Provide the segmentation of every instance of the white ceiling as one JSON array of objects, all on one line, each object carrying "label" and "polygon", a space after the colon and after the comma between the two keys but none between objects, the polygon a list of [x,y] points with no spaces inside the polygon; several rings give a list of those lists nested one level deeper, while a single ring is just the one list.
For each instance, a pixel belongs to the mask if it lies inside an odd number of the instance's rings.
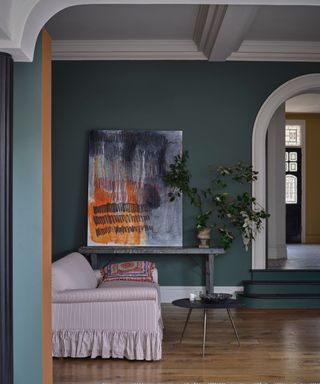
[{"label": "white ceiling", "polygon": [[304,94],[296,96],[286,101],[286,103],[285,108],[287,113],[320,113],[320,94],[316,94],[315,93],[311,94]]},{"label": "white ceiling", "polygon": [[113,40],[122,39],[192,39],[194,27],[199,6],[192,5],[104,5],[88,5],[71,7],[58,13],[47,23],[46,27],[54,40],[94,40],[109,39]]},{"label": "white ceiling", "polygon": [[307,7],[303,6],[261,6],[258,11],[256,16],[247,34],[246,39],[251,40],[276,40],[311,41],[320,41],[320,7],[311,6]]},{"label": "white ceiling", "polygon": [[[54,40],[67,40],[71,39],[80,40],[121,39],[192,39],[197,14],[199,10],[199,5],[158,5],[86,5],[70,7],[58,13],[47,23],[46,27]],[[260,6],[245,37],[248,40],[281,40],[320,41],[320,7],[312,6]]]},{"label": "white ceiling", "polygon": [[58,60],[83,59],[133,59],[156,60],[163,59],[182,59],[215,61],[236,60],[285,61],[320,61],[320,6],[228,5],[175,5],[171,4],[129,5],[75,5],[56,14],[45,26],[53,38],[53,57]]}]

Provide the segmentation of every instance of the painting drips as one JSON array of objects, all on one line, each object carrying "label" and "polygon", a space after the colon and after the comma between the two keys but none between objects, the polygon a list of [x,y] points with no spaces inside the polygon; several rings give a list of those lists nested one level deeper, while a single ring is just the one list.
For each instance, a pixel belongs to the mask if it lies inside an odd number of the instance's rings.
[{"label": "painting drips", "polygon": [[171,203],[168,199],[168,189],[163,180],[164,174],[176,154],[181,153],[182,147],[182,131],[135,131],[97,130],[90,133],[89,153],[88,228],[88,245],[133,246],[182,246],[182,207],[181,198]]}]

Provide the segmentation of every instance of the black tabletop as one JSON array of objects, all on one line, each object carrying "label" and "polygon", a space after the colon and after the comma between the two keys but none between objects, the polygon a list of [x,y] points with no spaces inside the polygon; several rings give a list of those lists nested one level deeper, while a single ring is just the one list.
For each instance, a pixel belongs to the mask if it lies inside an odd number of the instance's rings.
[{"label": "black tabletop", "polygon": [[181,299],[173,301],[172,304],[179,307],[195,309],[200,309],[221,308],[231,308],[240,307],[242,306],[239,300],[229,298],[220,302],[210,303],[202,301],[191,301],[187,298],[183,298],[185,299]]}]

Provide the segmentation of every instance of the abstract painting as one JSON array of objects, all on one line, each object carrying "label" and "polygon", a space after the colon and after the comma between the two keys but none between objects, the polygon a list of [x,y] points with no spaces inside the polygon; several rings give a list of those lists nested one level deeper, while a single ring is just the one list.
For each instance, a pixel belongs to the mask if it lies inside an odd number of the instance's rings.
[{"label": "abstract painting", "polygon": [[113,246],[182,246],[182,202],[180,198],[171,203],[168,198],[168,188],[163,181],[163,177],[170,164],[174,161],[174,156],[182,152],[182,131],[131,131],[109,130],[96,130],[90,132],[89,151],[88,206],[88,245]]}]

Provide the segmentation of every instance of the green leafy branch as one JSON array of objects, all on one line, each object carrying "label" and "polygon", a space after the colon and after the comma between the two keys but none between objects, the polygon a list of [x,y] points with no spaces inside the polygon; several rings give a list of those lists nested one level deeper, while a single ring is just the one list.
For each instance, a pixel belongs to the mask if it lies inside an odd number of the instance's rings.
[{"label": "green leafy branch", "polygon": [[[233,197],[226,190],[229,181],[235,182],[239,184],[245,184],[253,182],[257,179],[258,172],[254,171],[251,165],[247,165],[241,162],[229,167],[221,166],[214,171],[214,175],[209,188],[202,190],[190,186],[191,179],[192,177],[187,165],[187,161],[189,157],[188,151],[184,151],[181,155],[177,155],[174,159],[174,163],[170,164],[169,169],[165,176],[164,181],[171,189],[168,195],[170,202],[184,194],[189,198],[191,205],[198,209],[199,214],[196,217],[196,228],[199,230],[209,226],[210,217],[214,214],[215,218],[214,227],[218,230],[220,244],[225,249],[230,248],[236,236],[235,232],[241,234],[243,243],[246,249],[255,238],[256,234],[261,231],[264,219],[269,216],[265,211],[248,192],[239,193]],[[204,206],[209,208],[204,210]]]}]

